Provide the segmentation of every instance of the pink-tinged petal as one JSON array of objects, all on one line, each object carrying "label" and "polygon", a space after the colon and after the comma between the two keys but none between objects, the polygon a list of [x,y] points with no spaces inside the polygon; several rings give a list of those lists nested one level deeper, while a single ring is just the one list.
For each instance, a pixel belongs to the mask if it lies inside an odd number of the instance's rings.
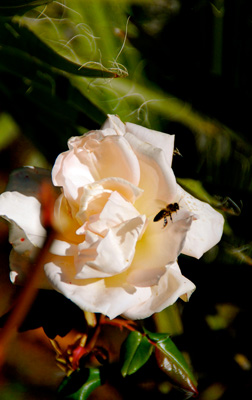
[{"label": "pink-tinged petal", "polygon": [[143,191],[141,189],[124,179],[120,178],[109,177],[85,186],[79,207],[79,211],[76,216],[80,222],[84,223],[86,221],[94,214],[98,214],[104,207],[111,194],[111,193],[115,192],[119,193],[121,197],[127,200],[127,202],[134,203],[138,197],[140,197]]},{"label": "pink-tinged petal", "polygon": [[75,266],[78,272],[75,277],[77,279],[81,279],[100,278],[112,276],[120,273],[127,269],[130,266],[135,253],[135,247],[145,225],[145,216],[139,216],[126,221],[125,221],[108,230],[108,231],[104,238],[94,234],[87,234],[87,242],[79,245],[79,251],[78,255],[75,259]]},{"label": "pink-tinged petal", "polygon": [[90,139],[99,141],[103,139],[105,137],[104,136],[101,130],[96,130],[98,131],[90,131],[83,135],[79,136],[71,137],[67,142],[69,150],[76,150],[77,152],[80,151],[86,147],[87,143]]},{"label": "pink-tinged petal", "polygon": [[163,149],[156,148],[151,145],[140,140],[132,134],[126,133],[124,137],[127,139],[136,154],[139,161],[141,174],[140,178],[139,187],[144,190],[143,195],[137,200],[135,205],[141,214],[149,214],[149,207],[150,202],[156,199],[162,200],[167,204],[172,203],[175,201],[177,189],[177,183],[173,172],[170,166],[167,162]]},{"label": "pink-tinged petal", "polygon": [[143,191],[143,190],[129,182],[128,180],[118,177],[108,177],[110,178],[105,178],[99,182],[96,183],[101,183],[105,190],[108,189],[114,192],[117,192],[122,196],[129,202],[131,202],[133,205],[136,200],[136,199],[142,195]]},{"label": "pink-tinged petal", "polygon": [[93,153],[92,148],[96,146],[104,137],[100,131],[91,131],[90,133],[77,137],[73,137],[68,140],[68,144],[69,150],[62,153],[56,159],[52,172],[52,179],[55,186],[64,187],[64,193],[71,205],[77,207],[83,192],[83,188],[85,185],[93,182],[99,178],[95,163],[96,163],[95,156]]},{"label": "pink-tinged petal", "polygon": [[70,150],[59,155],[52,170],[53,183],[57,186],[62,186],[64,189],[64,193],[70,203],[77,207],[83,194],[83,187],[87,184],[109,177],[118,177],[127,180],[134,185],[138,186],[140,175],[140,170],[137,158],[128,142],[121,136],[106,136],[99,140],[96,134],[92,133],[81,137],[81,141],[78,143],[79,147],[74,147]]},{"label": "pink-tinged petal", "polygon": [[[26,238],[30,241],[33,246],[38,247],[42,247],[46,236],[46,231],[42,225],[40,219],[41,203],[34,197],[30,196],[26,196],[18,192],[12,191],[14,192],[4,192],[0,197],[0,215],[12,224],[11,233],[11,238],[13,241],[13,246],[16,247],[18,246],[21,251],[19,240],[24,245]],[[25,236],[22,235],[22,230],[25,234]]]},{"label": "pink-tinged petal", "polygon": [[101,128],[102,130],[109,129],[113,129],[117,135],[124,135],[126,130],[125,128],[125,124],[121,121],[119,117],[115,115],[108,115],[108,117],[106,121],[104,123]]},{"label": "pink-tinged petal", "polygon": [[166,158],[167,163],[171,167],[173,157],[174,143],[175,136],[164,133],[154,130],[150,129],[131,123],[126,123],[126,131],[136,136],[140,140],[149,144],[156,148],[162,149]]},{"label": "pink-tinged petal", "polygon": [[130,308],[122,314],[127,318],[132,319],[141,319],[146,318],[153,314],[153,313],[162,311],[165,308],[171,305],[180,297],[186,296],[187,300],[195,289],[195,285],[189,280],[182,275],[178,266],[177,263],[175,263],[168,267],[166,272],[160,279],[158,285],[151,287],[151,294],[148,300],[143,302],[136,303],[132,308]]},{"label": "pink-tinged petal", "polygon": [[135,288],[125,283],[125,277],[123,273],[110,278],[102,279],[93,279],[85,280],[75,279],[75,270],[71,261],[56,256],[53,261],[45,265],[45,271],[48,278],[54,288],[63,294],[81,308],[86,311],[101,313],[112,319],[124,312],[135,304],[145,302],[151,295],[151,288]]},{"label": "pink-tinged petal", "polygon": [[77,233],[77,231],[80,227],[80,225],[74,217],[70,206],[66,198],[62,193],[55,202],[54,211],[54,226],[60,236],[61,235],[66,240],[72,243],[78,244],[82,241],[80,237]]},{"label": "pink-tinged petal", "polygon": [[107,201],[104,207],[100,213],[99,218],[92,221],[88,223],[88,229],[92,231],[101,235],[104,235],[108,229],[118,225],[126,221],[139,216],[139,213],[131,203],[125,200],[120,194],[116,192],[112,192]]},{"label": "pink-tinged petal", "polygon": [[82,189],[84,185],[88,184],[94,180],[88,165],[83,164],[72,150],[60,154],[57,158],[54,165],[52,172],[52,176],[53,182],[55,186],[64,187],[64,194],[69,202],[78,209],[78,203],[83,193]]},{"label": "pink-tinged petal", "polygon": [[195,198],[178,186],[178,194],[181,199],[180,204],[181,208],[189,210],[197,215],[197,219],[193,221],[190,230],[187,235],[185,243],[181,253],[194,257],[199,258],[207,251],[220,241],[223,231],[224,218],[221,214],[213,209],[210,205]]},{"label": "pink-tinged petal", "polygon": [[166,266],[169,264],[173,264],[177,259],[184,245],[188,231],[189,231],[194,217],[194,215],[185,210],[180,210],[176,213],[172,214],[172,220],[169,219],[167,225],[163,227],[164,221],[163,219],[157,222],[150,221],[141,239],[137,243],[135,256],[127,277],[127,282],[135,286],[142,287],[157,285],[161,277],[166,271]]},{"label": "pink-tinged petal", "polygon": [[97,170],[98,175],[97,180],[109,177],[119,177],[128,181],[137,186],[139,182],[140,176],[140,172],[138,160],[134,152],[128,142],[124,138],[123,136],[106,136],[102,141],[94,143],[92,150],[94,155],[95,162],[95,166]]},{"label": "pink-tinged petal", "polygon": [[57,239],[55,239],[52,244],[49,251],[52,254],[60,256],[73,256],[77,254],[78,250],[78,249],[77,245],[61,240]]}]

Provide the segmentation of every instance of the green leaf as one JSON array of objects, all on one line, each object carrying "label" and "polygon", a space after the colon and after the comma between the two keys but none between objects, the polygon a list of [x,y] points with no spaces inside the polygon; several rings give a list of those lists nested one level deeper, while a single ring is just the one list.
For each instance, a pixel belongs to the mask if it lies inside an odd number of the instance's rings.
[{"label": "green leaf", "polygon": [[[0,72],[0,108],[10,114],[20,127],[23,133],[32,140],[35,145],[45,156],[49,162],[53,163],[58,154],[66,149],[68,139],[72,136],[78,136],[79,134],[92,129],[98,129],[107,116],[76,89],[67,78],[60,76],[50,77],[52,81],[44,79],[44,84],[15,77],[11,74]],[[55,88],[50,87],[51,83]]]},{"label": "green leaf", "polygon": [[33,0],[29,1],[19,0],[2,0],[0,4],[0,16],[9,17],[16,15],[22,15],[28,11],[36,7],[47,4],[52,2],[54,0]]},{"label": "green leaf", "polygon": [[195,379],[189,367],[182,354],[178,349],[170,338],[167,334],[160,333],[153,333],[146,331],[147,335],[150,340],[154,342],[156,347],[155,354],[158,364],[162,371],[167,374],[174,384],[185,390],[196,394],[197,390],[196,388],[197,384]]},{"label": "green leaf", "polygon": [[134,373],[145,364],[148,360],[152,352],[153,348],[148,339],[139,332],[131,332],[125,341],[122,347],[122,353],[121,353],[123,365],[122,364],[121,372],[123,376],[130,375]]},{"label": "green leaf", "polygon": [[91,368],[89,369],[86,368],[75,371],[69,377],[65,378],[59,388],[58,391],[62,399],[63,398],[77,400],[86,400],[94,389],[101,385],[100,369],[96,368]]},{"label": "green leaf", "polygon": [[[68,137],[78,135],[92,129],[98,129],[107,116],[72,84],[65,72],[56,68],[52,68],[49,64],[37,57],[37,50],[42,42],[29,30],[18,26],[12,22],[6,22],[0,26],[0,108],[12,116],[26,135],[30,137],[39,150],[44,153],[48,161],[53,162],[60,151],[65,151]],[[51,49],[44,47],[46,51],[44,56],[49,63]],[[43,51],[39,56],[43,57]],[[34,136],[34,126],[36,132]]]},{"label": "green leaf", "polygon": [[116,76],[116,74],[105,69],[99,68],[100,69],[86,67],[68,60],[57,53],[42,41],[28,28],[12,21],[9,21],[4,23],[0,23],[0,69],[7,71],[9,67],[13,73],[20,75],[20,63],[22,63],[21,68],[25,68],[25,63],[33,63],[37,68],[41,68],[44,72],[49,70],[53,67],[65,72],[81,76],[90,77],[111,78]]}]

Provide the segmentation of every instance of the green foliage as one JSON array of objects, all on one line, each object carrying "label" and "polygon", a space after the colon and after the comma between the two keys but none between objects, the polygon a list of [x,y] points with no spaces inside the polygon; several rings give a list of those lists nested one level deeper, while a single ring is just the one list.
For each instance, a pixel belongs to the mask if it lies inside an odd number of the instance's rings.
[{"label": "green foliage", "polygon": [[[152,333],[145,329],[143,333],[139,331],[131,331],[122,345],[120,353],[121,374],[124,378],[134,374],[148,362],[153,352],[155,352],[155,356],[157,361],[158,367],[167,375],[172,383],[189,393],[193,394],[197,394],[197,384],[192,372],[182,354],[175,345],[167,333]],[[96,368],[86,368],[82,367],[70,374],[70,376],[65,378],[59,388],[59,393],[61,397],[77,400],[85,400],[94,389],[102,384],[101,375],[101,370]],[[107,372],[104,369],[104,374]]]},{"label": "green foliage", "polygon": [[[105,115],[98,107],[91,102],[76,88],[71,83],[66,73],[68,72],[80,74],[85,74],[86,68],[78,70],[79,66],[58,55],[46,45],[29,29],[12,21],[7,21],[0,26],[0,81],[1,105],[3,109],[10,113],[28,135],[32,138],[39,148],[52,163],[55,159],[60,148],[64,151],[68,137],[80,134],[80,130],[97,127],[104,121]],[[92,75],[103,74],[103,72],[96,70],[87,70]],[[37,135],[33,135],[35,126]],[[48,141],[52,143],[48,147]]]},{"label": "green foliage", "polygon": [[191,370],[183,356],[171,339],[167,334],[159,333],[153,333],[146,331],[148,337],[151,341],[155,343],[155,354],[159,367],[167,374],[174,384],[185,390],[189,392],[198,393],[196,388],[197,384]]},{"label": "green foliage", "polygon": [[153,348],[148,339],[139,332],[131,332],[124,343],[122,347],[122,364],[121,372],[123,376],[130,375],[134,373],[146,363],[151,355]]},{"label": "green foliage", "polygon": [[[80,76],[112,78],[115,74],[106,70],[91,68],[74,63],[58,54],[44,43],[26,27],[20,25],[20,24],[9,21],[1,24],[0,36],[2,48],[1,49],[1,70],[6,71],[10,69],[12,73],[18,76],[24,76],[31,79],[36,79],[36,69],[40,69],[44,73],[50,73],[53,67],[62,71]],[[16,65],[14,62],[16,59]]]},{"label": "green foliage", "polygon": [[78,400],[86,400],[95,388],[96,389],[101,384],[100,371],[99,369],[93,368],[88,369],[84,368],[73,372],[70,376],[64,379],[58,391],[60,398]]},{"label": "green foliage", "polygon": [[139,370],[149,359],[153,351],[155,350],[155,354],[158,364],[162,371],[168,375],[172,383],[189,392],[198,393],[196,388],[197,384],[196,381],[189,367],[182,354],[175,345],[167,333],[152,333],[146,330],[145,333],[135,332],[131,332],[125,341],[122,348],[121,357],[122,365],[121,372],[124,377],[132,374]]},{"label": "green foliage", "polygon": [[16,15],[22,15],[26,13],[28,11],[38,6],[45,5],[53,1],[54,0],[34,0],[30,1],[18,0],[2,0],[0,3],[0,16],[9,17]]}]

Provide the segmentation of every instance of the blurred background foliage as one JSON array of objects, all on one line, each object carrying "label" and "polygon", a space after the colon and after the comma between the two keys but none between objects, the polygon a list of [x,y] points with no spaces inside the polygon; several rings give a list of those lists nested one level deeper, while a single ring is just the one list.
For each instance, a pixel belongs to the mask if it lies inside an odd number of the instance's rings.
[{"label": "blurred background foliage", "polygon": [[[175,144],[182,156],[174,155],[173,168],[180,184],[199,198],[206,200],[224,214],[226,221],[225,232],[222,242],[211,250],[199,261],[181,255],[179,261],[182,272],[198,286],[187,305],[179,301],[176,306],[156,315],[153,320],[157,330],[174,333],[173,340],[188,359],[199,383],[199,400],[224,400],[232,397],[247,398],[252,394],[252,359],[250,322],[252,265],[251,232],[252,173],[251,169],[252,147],[251,139],[252,67],[252,3],[247,0],[104,0],[26,1],[14,0],[10,2],[0,0],[0,191],[4,191],[10,171],[24,165],[51,168],[57,155],[66,149],[67,138],[99,127],[106,118],[106,114],[118,114],[122,120],[132,122],[175,135]],[[0,399],[53,399],[58,385],[63,376],[54,363],[54,353],[42,331],[38,330],[21,333],[11,347],[4,372],[0,381]],[[172,388],[166,378],[156,379],[154,366],[149,375],[140,372],[125,384],[106,386],[106,392],[99,389],[91,398],[128,398],[132,392],[148,398],[183,399],[185,395]],[[18,292],[8,281],[8,227],[0,220],[1,258],[1,315],[6,311]]]}]

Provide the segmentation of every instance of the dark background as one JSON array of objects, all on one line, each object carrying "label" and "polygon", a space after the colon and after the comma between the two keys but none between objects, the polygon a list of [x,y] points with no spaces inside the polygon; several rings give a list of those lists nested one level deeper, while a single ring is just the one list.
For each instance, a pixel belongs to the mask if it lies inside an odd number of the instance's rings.
[{"label": "dark background", "polygon": [[[179,301],[184,331],[173,339],[180,350],[188,353],[194,371],[199,383],[199,398],[203,400],[212,399],[249,398],[252,394],[252,358],[250,321],[252,303],[251,298],[252,266],[251,251],[251,220],[252,184],[251,161],[252,157],[251,128],[252,88],[252,4],[249,0],[209,1],[175,0],[127,5],[125,15],[131,15],[130,22],[137,33],[128,35],[128,45],[137,49],[144,64],[143,73],[148,85],[161,88],[163,92],[187,103],[215,128],[210,136],[168,117],[159,119],[159,128],[176,136],[176,144],[183,157],[174,157],[173,167],[176,177],[199,180],[212,196],[228,197],[232,200],[224,213],[229,229],[225,231],[221,243],[199,261],[180,255],[179,263],[184,275],[195,283],[197,288],[187,305]],[[52,146],[46,147],[43,138],[43,120],[37,120],[37,109],[28,108],[20,96],[7,99],[3,90],[0,99],[0,113],[8,112],[18,124],[19,135],[12,143],[1,150],[0,160],[1,168],[1,185],[3,191],[10,171],[20,165],[35,148],[42,152],[49,167],[58,153],[64,149],[63,143],[72,131],[61,129],[60,141],[56,134]],[[154,395],[158,398],[177,399],[185,398],[184,394],[174,390],[163,396],[156,388],[151,391],[142,390],[146,398]],[[6,255],[7,231],[3,224],[2,242]],[[82,125],[87,129],[93,129],[92,122],[87,117]],[[55,135],[55,128],[47,124],[47,136]],[[37,134],[26,126],[36,123]],[[232,317],[224,306],[228,305],[235,312]],[[237,355],[242,355],[247,362],[237,362]],[[209,323],[209,316],[213,317],[216,324]],[[111,112],[106,104],[103,113]],[[18,79],[13,88],[14,93],[19,84]],[[133,71],[129,70],[129,80]]]}]

